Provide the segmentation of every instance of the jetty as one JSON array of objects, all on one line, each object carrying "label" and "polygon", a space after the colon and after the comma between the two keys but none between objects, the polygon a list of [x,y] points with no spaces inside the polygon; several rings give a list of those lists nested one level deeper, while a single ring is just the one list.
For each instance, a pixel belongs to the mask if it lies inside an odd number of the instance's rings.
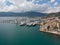
[{"label": "jetty", "polygon": [[56,34],[60,35],[60,19],[59,18],[56,18],[52,19],[47,19],[44,21],[40,23],[40,31],[49,33]]}]

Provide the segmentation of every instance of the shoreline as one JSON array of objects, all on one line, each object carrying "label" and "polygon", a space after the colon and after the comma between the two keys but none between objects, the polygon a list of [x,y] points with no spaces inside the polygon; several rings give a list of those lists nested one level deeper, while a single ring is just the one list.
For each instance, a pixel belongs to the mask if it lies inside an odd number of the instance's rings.
[{"label": "shoreline", "polygon": [[60,33],[59,33],[56,31],[44,31],[40,30],[40,32],[44,32],[52,34],[60,35]]}]

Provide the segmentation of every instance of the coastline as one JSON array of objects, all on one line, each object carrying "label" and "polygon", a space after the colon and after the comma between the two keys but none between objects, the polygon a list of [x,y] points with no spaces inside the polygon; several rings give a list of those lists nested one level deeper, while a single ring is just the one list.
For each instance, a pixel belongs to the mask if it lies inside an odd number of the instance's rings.
[{"label": "coastline", "polygon": [[40,31],[50,33],[60,35],[60,20],[57,16],[54,20],[53,18],[51,19],[47,19],[43,22],[41,22],[40,29],[39,28]]},{"label": "coastline", "polygon": [[40,32],[43,32],[53,34],[60,35],[60,33],[59,33],[56,31],[44,31],[40,30]]}]

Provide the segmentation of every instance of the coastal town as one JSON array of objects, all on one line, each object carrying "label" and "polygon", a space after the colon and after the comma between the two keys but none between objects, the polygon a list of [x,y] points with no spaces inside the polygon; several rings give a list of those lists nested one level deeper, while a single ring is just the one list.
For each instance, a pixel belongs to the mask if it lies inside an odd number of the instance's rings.
[{"label": "coastal town", "polygon": [[58,17],[53,17],[45,19],[45,21],[43,22],[41,22],[40,27],[40,31],[49,33],[56,34],[60,35],[60,18]]}]

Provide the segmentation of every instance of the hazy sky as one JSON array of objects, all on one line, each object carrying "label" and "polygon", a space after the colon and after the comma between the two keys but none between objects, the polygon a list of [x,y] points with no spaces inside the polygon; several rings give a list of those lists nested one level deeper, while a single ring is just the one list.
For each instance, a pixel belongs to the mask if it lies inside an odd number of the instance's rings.
[{"label": "hazy sky", "polygon": [[33,11],[45,13],[49,13],[56,12],[60,12],[60,0],[0,0],[0,12],[20,12]]}]

